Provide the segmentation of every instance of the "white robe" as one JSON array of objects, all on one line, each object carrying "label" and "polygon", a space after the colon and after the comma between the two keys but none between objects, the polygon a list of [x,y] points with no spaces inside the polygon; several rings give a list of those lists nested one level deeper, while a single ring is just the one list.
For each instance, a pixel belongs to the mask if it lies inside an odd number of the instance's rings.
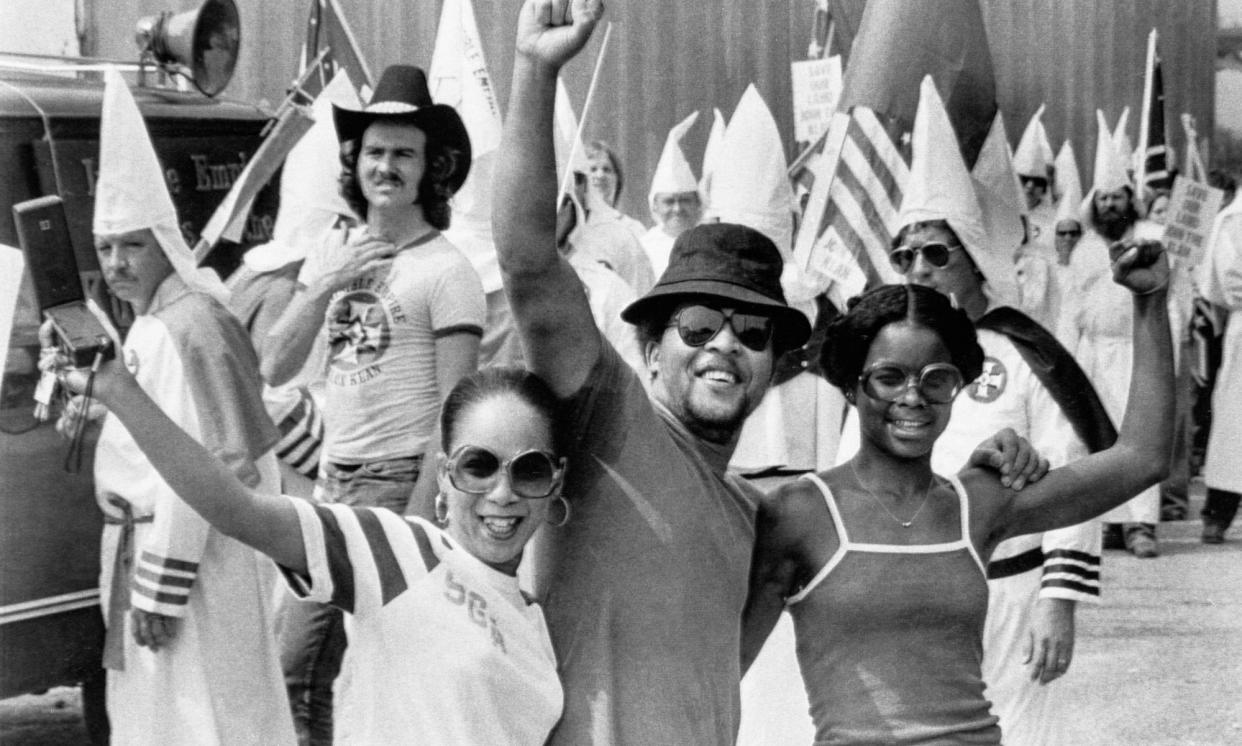
[{"label": "white robe", "polygon": [[1200,277],[1201,293],[1211,302],[1228,308],[1229,313],[1223,345],[1223,356],[1212,397],[1212,423],[1204,470],[1205,481],[1208,487],[1242,494],[1242,459],[1238,458],[1242,442],[1242,200],[1235,200],[1217,216],[1213,237]]},{"label": "white robe", "polygon": [[[114,520],[121,514],[108,498],[115,496],[127,501],[136,517],[154,517],[134,526],[133,549],[136,578],[117,587],[131,587],[130,600],[134,608],[177,618],[175,636],[170,644],[156,651],[136,645],[131,634],[129,613],[122,618],[124,670],[108,670],[107,700],[113,744],[165,746],[179,744],[293,744],[295,737],[272,628],[275,565],[250,548],[216,531],[174,493],[146,459],[120,422],[109,414],[100,435],[95,460],[96,489],[101,509]],[[277,435],[261,406],[256,359],[243,329],[224,307],[204,295],[189,291],[175,274],[158,287],[147,314],[137,317],[120,354],[140,385],[172,419],[256,489],[279,490],[277,458],[270,450],[254,454],[264,443],[269,450]],[[110,609],[115,561],[122,533],[120,525],[106,524],[101,545],[101,603]]]},{"label": "white robe", "polygon": [[[1108,260],[1108,241],[1093,230],[1088,230],[1081,239],[1071,258],[1075,287],[1063,297],[1058,338],[1072,353],[1095,387],[1106,410],[1116,426],[1120,427],[1127,403],[1133,360],[1133,300],[1129,290],[1113,281]],[[1160,489],[1157,485],[1143,491],[1130,500],[1105,514],[1100,520],[1106,523],[1159,523]]]}]

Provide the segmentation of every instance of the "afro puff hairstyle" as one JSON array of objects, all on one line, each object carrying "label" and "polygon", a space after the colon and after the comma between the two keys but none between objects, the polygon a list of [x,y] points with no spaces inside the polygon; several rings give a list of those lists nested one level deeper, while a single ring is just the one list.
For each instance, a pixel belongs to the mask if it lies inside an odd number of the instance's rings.
[{"label": "afro puff hairstyle", "polygon": [[946,297],[933,289],[912,285],[884,285],[850,300],[846,313],[833,320],[828,327],[820,356],[820,364],[829,382],[843,391],[851,400],[872,343],[884,327],[894,323],[907,322],[926,328],[938,335],[948,349],[951,361],[960,371],[965,381],[974,381],[982,372],[983,352],[977,341],[974,326],[962,310],[953,308]]}]

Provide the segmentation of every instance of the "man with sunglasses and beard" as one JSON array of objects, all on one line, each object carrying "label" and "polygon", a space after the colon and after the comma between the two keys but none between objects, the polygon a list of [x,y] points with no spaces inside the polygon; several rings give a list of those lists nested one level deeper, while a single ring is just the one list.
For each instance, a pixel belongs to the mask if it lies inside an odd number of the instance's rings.
[{"label": "man with sunglasses and beard", "polygon": [[[1110,280],[1109,247],[1117,242],[1130,243],[1149,237],[1139,219],[1131,184],[1123,163],[1105,133],[1101,132],[1097,146],[1094,186],[1090,195],[1089,225],[1070,258],[1069,285],[1065,288],[1056,336],[1073,354],[1097,390],[1109,415],[1116,420],[1125,410],[1132,354],[1131,330],[1133,323],[1129,297]],[[1156,532],[1160,508],[1160,489],[1148,488],[1128,502],[1106,513],[1100,520],[1110,529],[1105,538],[1105,548],[1124,548],[1138,558],[1155,558],[1159,553]]]},{"label": "man with sunglasses and beard", "polygon": [[746,597],[757,494],[725,470],[742,423],[766,391],[777,353],[802,344],[811,331],[806,317],[786,304],[779,282],[782,260],[775,246],[755,230],[728,224],[702,225],[679,236],[669,267],[652,290],[627,308],[622,317],[638,326],[651,393],[595,328],[582,284],[556,245],[556,175],[552,136],[553,95],[558,68],[583,47],[603,9],[598,1],[529,0],[520,12],[511,104],[497,168],[493,220],[503,279],[528,364],[564,401],[561,423],[572,463],[564,489],[574,515],[565,527],[547,531],[541,547],[533,547],[535,591],[542,598],[566,694],[565,713],[551,744],[730,744],[738,732],[740,615]]}]

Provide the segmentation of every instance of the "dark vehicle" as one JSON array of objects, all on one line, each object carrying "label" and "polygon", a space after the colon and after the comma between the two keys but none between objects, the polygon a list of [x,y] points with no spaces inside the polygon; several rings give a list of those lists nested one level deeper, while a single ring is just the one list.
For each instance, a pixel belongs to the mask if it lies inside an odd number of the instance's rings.
[{"label": "dark vehicle", "polygon": [[[94,441],[86,442],[80,473],[68,473],[64,466],[67,444],[54,429],[59,410],[54,405],[50,420],[39,422],[33,414],[37,370],[39,317],[29,277],[24,276],[17,301],[0,382],[0,592],[0,698],[87,681],[87,714],[103,700],[94,699],[95,687],[102,693],[100,666],[103,632],[98,589],[101,514],[95,503],[92,479]],[[108,310],[122,330],[132,318],[125,306],[109,299],[98,268],[91,231],[103,86],[99,73],[0,71],[0,245],[1,252],[18,246],[11,205],[40,196],[57,194],[64,202],[74,252],[86,292]],[[253,106],[171,90],[134,87],[134,95],[143,113],[190,246],[258,146],[268,115]],[[275,215],[275,190],[261,192],[248,222],[244,243],[268,240]],[[211,255],[211,264],[226,276],[240,260],[239,246],[224,246]],[[11,307],[12,296],[0,300]]]}]

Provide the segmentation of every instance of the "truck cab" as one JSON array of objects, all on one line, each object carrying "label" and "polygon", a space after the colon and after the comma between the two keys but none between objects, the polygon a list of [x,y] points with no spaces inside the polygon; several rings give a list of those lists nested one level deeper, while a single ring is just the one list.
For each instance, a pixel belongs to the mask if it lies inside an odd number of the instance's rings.
[{"label": "truck cab", "polygon": [[[66,471],[67,441],[56,432],[57,403],[45,422],[34,417],[40,318],[29,276],[23,275],[17,297],[0,297],[12,314],[0,310],[0,322],[8,324],[8,349],[0,349],[0,516],[0,697],[40,691],[56,686],[87,682],[102,691],[101,659],[103,628],[98,586],[102,516],[96,505],[92,480],[94,437],[88,436],[79,472]],[[39,196],[58,195],[64,204],[73,250],[86,292],[105,308],[123,332],[132,320],[131,310],[108,295],[95,256],[91,231],[103,86],[101,74],[48,60],[41,69],[0,69],[0,206],[0,251],[13,252],[19,245],[10,206]],[[172,89],[135,86],[128,76],[157,152],[188,243],[194,247],[200,231],[257,148],[269,115],[254,106]],[[270,240],[276,209],[276,190],[269,185],[254,202],[242,244],[220,246],[207,262],[225,278],[238,265],[244,246]]]}]

